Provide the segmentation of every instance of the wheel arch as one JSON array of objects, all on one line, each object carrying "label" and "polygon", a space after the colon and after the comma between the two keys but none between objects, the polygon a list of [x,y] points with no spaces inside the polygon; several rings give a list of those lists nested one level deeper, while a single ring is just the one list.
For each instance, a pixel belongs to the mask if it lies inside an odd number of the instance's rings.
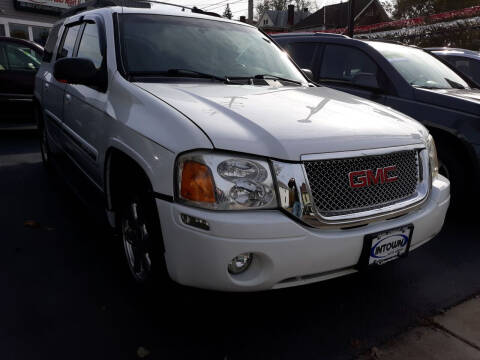
[{"label": "wheel arch", "polygon": [[[456,151],[460,151],[464,157],[464,161],[469,165],[470,165],[474,172],[474,179],[476,180],[480,179],[480,166],[474,149],[472,145],[464,135],[459,132],[449,128],[436,124],[429,123],[425,123],[425,125],[436,142],[438,151],[439,144],[445,144],[445,143],[454,147]],[[440,148],[440,152],[442,151]]]},{"label": "wheel arch", "polygon": [[[136,151],[123,144],[116,143],[108,148],[105,155],[104,178],[104,188],[105,190],[107,210],[111,212],[115,211],[115,196],[117,196],[118,186],[113,183],[113,177],[118,175],[119,169],[119,161],[122,160],[126,163],[122,165],[122,172],[128,172],[129,176],[140,176],[146,181],[153,191],[152,170],[148,164]],[[128,169],[124,169],[125,166]]]}]

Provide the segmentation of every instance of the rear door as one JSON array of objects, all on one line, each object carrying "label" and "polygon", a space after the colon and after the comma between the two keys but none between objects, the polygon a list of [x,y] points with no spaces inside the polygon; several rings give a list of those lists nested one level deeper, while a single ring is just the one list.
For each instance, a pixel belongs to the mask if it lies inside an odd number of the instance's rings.
[{"label": "rear door", "polygon": [[65,88],[65,84],[57,81],[53,75],[54,69],[54,64],[56,60],[66,57],[71,57],[75,48],[78,33],[81,25],[77,23],[78,24],[68,25],[62,30],[58,49],[55,53],[49,54],[47,49],[45,61],[49,62],[47,69],[44,73],[42,78],[43,86],[43,92],[42,96],[43,102],[43,106],[46,118],[47,130],[49,135],[60,149],[65,149],[65,145],[68,138],[63,130],[63,103]]},{"label": "rear door", "polygon": [[1,121],[0,126],[20,126],[29,124],[33,124],[33,92],[35,75],[41,63],[41,54],[36,50],[22,43],[5,40],[0,42],[0,93]]}]

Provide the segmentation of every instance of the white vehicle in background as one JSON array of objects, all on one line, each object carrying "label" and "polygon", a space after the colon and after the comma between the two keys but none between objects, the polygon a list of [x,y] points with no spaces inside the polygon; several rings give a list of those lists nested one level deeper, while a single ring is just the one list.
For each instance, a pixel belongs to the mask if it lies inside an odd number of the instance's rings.
[{"label": "white vehicle in background", "polygon": [[434,142],[423,125],[395,111],[351,95],[313,85],[278,46],[255,27],[209,15],[197,9],[147,3],[126,7],[104,7],[74,14],[55,25],[46,46],[47,55],[37,75],[35,88],[45,164],[54,164],[61,173],[84,179],[95,189],[112,225],[118,229],[132,276],[138,282],[154,282],[163,269],[179,284],[226,291],[255,291],[299,285],[340,276],[402,257],[434,237],[443,225],[450,199],[448,180],[439,175]]}]

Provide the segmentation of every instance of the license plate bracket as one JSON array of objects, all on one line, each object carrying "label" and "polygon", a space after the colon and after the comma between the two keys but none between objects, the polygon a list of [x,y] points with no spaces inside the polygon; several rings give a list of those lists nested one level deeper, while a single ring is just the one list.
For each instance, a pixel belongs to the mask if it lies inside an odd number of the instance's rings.
[{"label": "license plate bracket", "polygon": [[409,224],[403,226],[371,234],[365,234],[362,252],[358,263],[357,268],[361,270],[371,267],[379,266],[391,261],[408,256],[409,250],[414,228],[413,224]]}]

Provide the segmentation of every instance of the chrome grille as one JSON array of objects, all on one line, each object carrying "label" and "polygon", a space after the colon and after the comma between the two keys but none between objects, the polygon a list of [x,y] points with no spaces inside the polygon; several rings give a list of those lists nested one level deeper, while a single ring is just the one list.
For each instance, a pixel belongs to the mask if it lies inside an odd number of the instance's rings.
[{"label": "chrome grille", "polygon": [[[411,199],[417,196],[417,185],[419,181],[420,171],[418,150],[403,151],[379,155],[352,158],[311,161],[304,162],[305,169],[316,209],[321,216],[328,217],[352,214],[359,212],[377,209]],[[364,187],[354,188],[350,187],[349,173],[354,171],[371,170],[375,173],[377,169],[396,165],[396,169],[389,174],[393,176],[398,176],[398,181],[377,184]]]}]

